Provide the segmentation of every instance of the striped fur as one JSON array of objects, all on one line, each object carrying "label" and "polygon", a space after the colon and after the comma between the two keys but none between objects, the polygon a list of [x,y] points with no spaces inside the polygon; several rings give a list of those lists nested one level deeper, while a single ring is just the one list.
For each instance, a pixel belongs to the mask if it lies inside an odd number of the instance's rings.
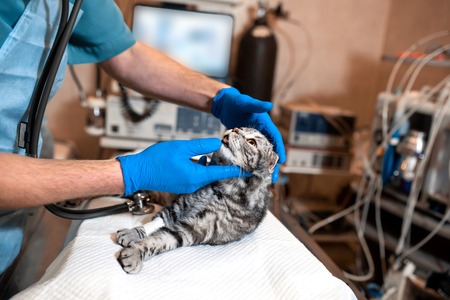
[{"label": "striped fur", "polygon": [[[124,270],[128,273],[136,273],[141,270],[143,261],[163,252],[186,246],[206,244],[213,245],[219,245],[238,240],[255,230],[266,214],[268,205],[272,198],[271,185],[272,174],[278,158],[271,144],[259,131],[249,128],[236,128],[225,132],[221,148],[213,154],[213,160],[219,165],[237,165],[254,175],[249,178],[235,178],[219,181],[202,188],[191,194],[179,195],[165,195],[164,199],[172,198],[172,202],[166,206],[155,216],[154,220],[159,218],[163,220],[162,227],[157,226],[154,232],[146,232],[143,226],[130,229],[124,229],[117,232],[117,242],[125,247],[121,252],[118,259]],[[156,193],[158,198],[162,197],[162,193]]]}]

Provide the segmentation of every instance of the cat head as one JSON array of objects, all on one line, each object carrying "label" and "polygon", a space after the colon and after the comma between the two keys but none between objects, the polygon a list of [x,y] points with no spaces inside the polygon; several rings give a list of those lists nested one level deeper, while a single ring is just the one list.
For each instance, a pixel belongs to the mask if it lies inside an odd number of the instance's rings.
[{"label": "cat head", "polygon": [[241,128],[236,128],[225,131],[222,140],[222,145],[218,151],[214,155],[214,159],[218,164],[225,165],[236,165],[249,172],[254,174],[258,174],[265,177],[273,172],[278,160],[278,156],[273,150],[273,146],[263,134],[257,130],[252,128],[243,127]]}]

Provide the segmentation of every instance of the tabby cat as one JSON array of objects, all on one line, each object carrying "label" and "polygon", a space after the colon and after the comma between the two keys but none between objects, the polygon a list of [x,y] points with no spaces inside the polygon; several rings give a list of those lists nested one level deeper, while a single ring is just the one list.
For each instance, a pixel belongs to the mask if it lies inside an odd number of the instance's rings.
[{"label": "tabby cat", "polygon": [[219,245],[238,240],[244,236],[254,231],[266,215],[268,204],[273,196],[271,189],[272,174],[278,160],[277,154],[273,151],[273,147],[266,137],[257,130],[250,128],[236,128],[225,131],[220,149],[213,154],[213,160],[219,165],[236,165],[253,174],[251,177],[233,178],[215,182],[202,188],[191,194],[173,195],[174,201],[159,212],[150,223],[131,229],[124,229],[117,231],[117,242],[124,247],[119,255],[118,260],[124,270],[128,273],[137,273],[141,270],[143,262],[156,255],[179,247],[204,244]]}]

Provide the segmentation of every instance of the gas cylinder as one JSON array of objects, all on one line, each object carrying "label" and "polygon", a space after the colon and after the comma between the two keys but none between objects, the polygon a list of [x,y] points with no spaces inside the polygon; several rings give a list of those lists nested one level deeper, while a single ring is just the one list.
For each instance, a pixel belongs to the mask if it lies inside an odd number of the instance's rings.
[{"label": "gas cylinder", "polygon": [[277,47],[277,42],[272,29],[268,23],[266,6],[260,4],[257,16],[253,24],[243,35],[240,41],[238,49],[238,54],[236,64],[234,86],[242,93],[247,94],[259,100],[271,101],[275,67],[276,63]]}]

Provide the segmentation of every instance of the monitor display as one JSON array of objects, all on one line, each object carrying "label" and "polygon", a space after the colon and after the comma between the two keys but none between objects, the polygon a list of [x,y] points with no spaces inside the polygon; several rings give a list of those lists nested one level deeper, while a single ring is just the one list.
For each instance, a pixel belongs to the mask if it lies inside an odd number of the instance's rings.
[{"label": "monitor display", "polygon": [[132,26],[132,31],[136,39],[153,47],[165,53],[171,58],[188,67],[207,76],[219,79],[224,79],[228,76],[231,52],[231,47],[233,31],[233,16],[226,14],[212,13],[197,11],[176,9],[156,6],[135,5]]}]

